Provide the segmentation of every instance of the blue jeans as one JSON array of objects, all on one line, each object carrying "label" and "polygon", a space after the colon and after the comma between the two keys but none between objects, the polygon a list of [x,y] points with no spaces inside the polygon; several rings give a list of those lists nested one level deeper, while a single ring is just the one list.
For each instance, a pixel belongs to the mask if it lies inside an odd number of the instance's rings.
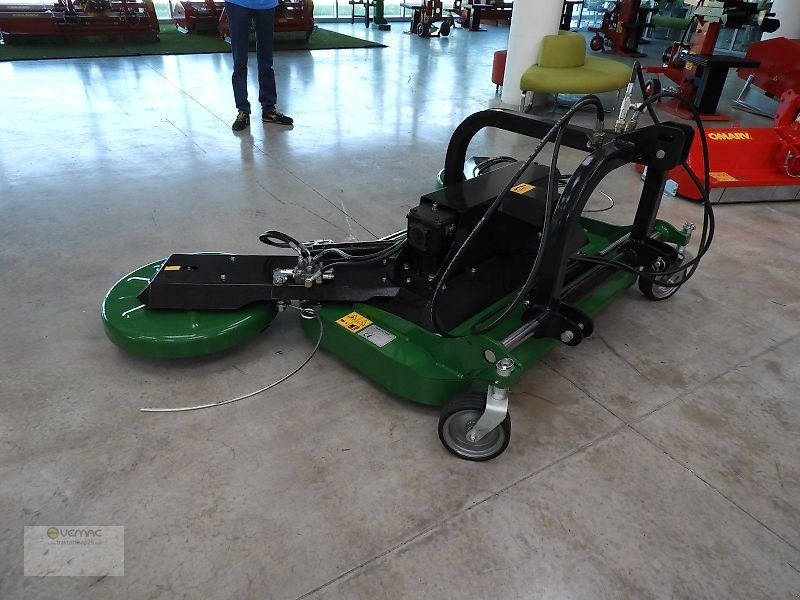
[{"label": "blue jeans", "polygon": [[231,41],[233,64],[232,84],[237,109],[247,113],[251,112],[247,88],[247,65],[249,49],[249,39],[251,23],[255,31],[259,89],[259,101],[264,112],[269,112],[276,107],[277,95],[273,64],[273,41],[275,9],[261,10],[251,9],[225,1],[225,7]]}]

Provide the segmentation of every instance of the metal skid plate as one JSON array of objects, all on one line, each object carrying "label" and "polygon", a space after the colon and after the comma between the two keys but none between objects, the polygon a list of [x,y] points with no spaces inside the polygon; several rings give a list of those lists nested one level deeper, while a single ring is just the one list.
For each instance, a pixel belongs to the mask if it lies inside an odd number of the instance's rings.
[{"label": "metal skid plate", "polygon": [[275,256],[212,254],[172,254],[154,279],[139,296],[143,304],[156,309],[235,310],[257,303],[285,300],[304,300],[329,302],[344,301],[365,301],[373,298],[394,296],[399,288],[384,280],[385,269],[382,265],[368,265],[357,268],[336,269],[335,285],[314,285],[309,288],[297,284],[276,285],[272,282],[275,269],[292,269],[297,263],[297,257],[283,255]]}]

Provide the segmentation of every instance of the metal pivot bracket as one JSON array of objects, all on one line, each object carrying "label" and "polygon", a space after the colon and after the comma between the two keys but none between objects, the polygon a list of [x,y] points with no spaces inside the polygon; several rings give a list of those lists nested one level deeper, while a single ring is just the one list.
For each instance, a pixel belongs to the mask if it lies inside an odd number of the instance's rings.
[{"label": "metal pivot bracket", "polygon": [[[467,433],[467,439],[473,443],[479,441],[486,435],[500,425],[506,417],[508,412],[508,388],[501,388],[494,384],[490,384],[487,391],[486,406],[483,414],[475,424]],[[505,358],[498,361],[496,365],[498,378],[506,378],[510,376],[515,367],[513,360],[509,358]]]},{"label": "metal pivot bracket", "polygon": [[637,258],[636,265],[649,269],[660,271],[666,270],[679,261],[679,252],[672,246],[661,241],[648,238],[648,239],[637,241],[630,241],[627,246],[635,251]]},{"label": "metal pivot bracket", "polygon": [[554,309],[543,306],[531,305],[526,312],[523,318],[526,322],[529,318],[538,321],[539,326],[531,332],[531,337],[557,339],[570,346],[576,346],[593,333],[593,322],[590,317],[577,308],[565,303],[561,302]]}]

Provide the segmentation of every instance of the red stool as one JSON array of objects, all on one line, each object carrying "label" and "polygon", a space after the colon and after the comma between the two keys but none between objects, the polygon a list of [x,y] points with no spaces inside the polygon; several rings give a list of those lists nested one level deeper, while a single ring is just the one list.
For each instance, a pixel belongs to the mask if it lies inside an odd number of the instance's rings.
[{"label": "red stool", "polygon": [[498,93],[503,83],[506,60],[507,54],[507,50],[494,51],[492,70],[491,81],[496,84],[496,93]]}]

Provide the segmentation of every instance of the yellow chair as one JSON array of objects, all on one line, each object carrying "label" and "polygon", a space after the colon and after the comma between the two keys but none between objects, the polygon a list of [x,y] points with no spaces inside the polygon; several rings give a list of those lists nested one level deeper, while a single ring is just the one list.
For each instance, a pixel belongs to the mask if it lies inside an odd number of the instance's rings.
[{"label": "yellow chair", "polygon": [[565,32],[560,35],[548,35],[543,38],[541,45],[537,64],[530,67],[521,75],[520,88],[523,94],[521,110],[525,110],[532,100],[532,95],[536,93],[553,94],[589,94],[619,91],[629,83],[631,75],[631,67],[626,64],[610,59],[586,55],[586,41],[582,34]]}]

